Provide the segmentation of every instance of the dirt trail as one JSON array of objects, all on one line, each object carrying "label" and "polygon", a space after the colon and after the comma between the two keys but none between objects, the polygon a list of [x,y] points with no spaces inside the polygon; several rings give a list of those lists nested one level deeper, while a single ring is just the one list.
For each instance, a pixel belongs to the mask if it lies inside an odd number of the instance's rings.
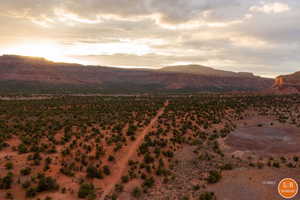
[{"label": "dirt trail", "polygon": [[141,144],[144,140],[145,137],[151,129],[158,119],[164,112],[165,108],[169,103],[170,102],[166,101],[163,107],[158,111],[156,115],[145,128],[138,136],[134,142],[130,147],[127,152],[124,152],[124,157],[121,159],[117,161],[116,166],[117,170],[115,170],[111,177],[110,181],[104,189],[103,187],[103,192],[101,196],[100,200],[104,200],[107,195],[112,191],[115,186],[119,181],[124,173],[125,168],[126,169],[128,162],[133,155],[137,152],[137,150]]}]

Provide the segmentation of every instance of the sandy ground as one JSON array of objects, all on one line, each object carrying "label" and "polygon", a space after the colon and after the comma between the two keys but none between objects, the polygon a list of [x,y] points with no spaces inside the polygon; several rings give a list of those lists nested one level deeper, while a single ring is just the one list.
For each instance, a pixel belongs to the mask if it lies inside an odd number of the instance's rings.
[{"label": "sandy ground", "polygon": [[[273,119],[269,119],[260,116],[252,118],[252,117],[238,122],[238,128],[233,132],[221,143],[224,151],[228,153],[241,156],[246,155],[273,156],[277,157],[282,156],[299,155],[300,151],[300,129],[295,126],[288,123],[284,124],[277,122]],[[285,168],[279,169],[274,168],[254,169],[248,169],[236,169],[232,171],[223,171],[222,175],[223,177],[220,182],[214,185],[210,185],[207,190],[215,192],[218,200],[283,200],[277,192],[277,186],[280,180],[284,178],[293,178],[300,184],[300,169]],[[300,195],[299,194],[291,200],[299,199]],[[257,125],[262,123],[262,128]]]},{"label": "sandy ground", "polygon": [[[300,169],[253,169],[249,170],[237,169],[236,170],[223,172],[223,179],[218,183],[214,185],[210,185],[207,189],[211,191],[215,192],[218,200],[284,200],[278,193],[277,188],[278,184],[281,179],[289,177],[295,179],[299,185],[300,181]],[[300,199],[300,194],[298,194],[293,200]]]},{"label": "sandy ground", "polygon": [[[230,133],[228,137],[226,138],[225,143],[232,151],[251,151],[262,155],[273,154],[294,154],[300,152],[300,129],[290,124],[285,124],[273,122],[274,123],[272,126],[270,121],[265,119],[251,119],[243,122],[245,123],[239,126],[234,132]],[[262,124],[262,127],[258,127],[258,124]]]},{"label": "sandy ground", "polygon": [[235,150],[249,150],[258,152],[263,153],[295,153],[300,152],[300,133],[299,129],[291,127],[250,127],[246,128],[242,128],[238,129],[229,135],[226,141],[228,145],[232,146]]}]

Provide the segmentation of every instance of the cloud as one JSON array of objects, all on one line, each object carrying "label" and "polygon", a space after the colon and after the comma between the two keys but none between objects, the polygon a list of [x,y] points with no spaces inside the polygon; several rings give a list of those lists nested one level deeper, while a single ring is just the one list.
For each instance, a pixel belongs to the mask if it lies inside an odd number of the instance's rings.
[{"label": "cloud", "polygon": [[300,16],[300,2],[293,0],[245,0],[111,0],[42,0],[2,0],[0,7],[0,41],[1,45],[0,49],[19,46],[24,43],[32,42],[37,43],[44,41],[55,44],[65,51],[63,56],[78,58],[100,65],[133,66],[154,66],[168,65],[176,63],[192,63],[208,65],[227,70],[244,71],[252,71],[261,74],[280,74],[297,70],[299,60],[300,42],[299,38],[300,32],[299,20]]},{"label": "cloud", "polygon": [[[226,13],[226,9],[239,6],[238,0],[234,0],[224,3],[224,0],[191,0],[187,1],[183,0],[132,0],[128,1],[122,0],[85,0],[84,4],[81,0],[63,0],[65,1],[53,0],[46,1],[40,0],[24,0],[22,1],[14,0],[2,2],[0,10],[4,13],[11,16],[20,17],[24,16],[39,22],[43,21],[43,18],[51,19],[55,21],[63,21],[65,22],[69,20],[81,23],[96,23],[101,21],[101,19],[107,19],[111,18],[133,20],[148,18],[155,20],[159,24],[183,24],[197,20],[208,21],[210,17],[212,21],[214,17],[218,15],[212,16],[215,11]],[[223,18],[227,20],[227,18],[223,13],[219,19]],[[228,20],[232,20],[230,16]]]},{"label": "cloud", "polygon": [[140,56],[141,55],[127,54],[121,54],[101,55],[97,55],[75,56],[71,56],[72,58],[79,59],[87,60],[90,64],[96,64],[100,62],[102,65],[107,66],[125,66],[129,67],[133,66],[142,67],[146,67],[159,68],[166,65],[170,65],[175,64],[181,62],[191,63],[192,62],[204,62],[208,60],[206,58],[202,58],[198,56],[183,56],[167,55],[163,55],[152,53],[151,54],[147,54]]},{"label": "cloud", "polygon": [[258,6],[254,6],[250,7],[250,11],[257,12],[261,12],[269,14],[273,14],[286,12],[290,10],[290,8],[288,4],[280,3],[281,2],[277,2],[273,3],[269,3],[265,4],[266,3],[260,3],[262,4]]}]

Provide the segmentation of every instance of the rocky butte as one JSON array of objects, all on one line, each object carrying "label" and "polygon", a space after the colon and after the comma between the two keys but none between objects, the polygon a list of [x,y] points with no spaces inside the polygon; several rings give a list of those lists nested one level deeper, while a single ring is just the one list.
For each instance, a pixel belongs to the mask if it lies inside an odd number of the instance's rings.
[{"label": "rocky butte", "polygon": [[274,82],[273,88],[277,91],[281,93],[299,93],[300,91],[300,71],[289,75],[284,75],[278,76],[275,80],[275,84]]}]

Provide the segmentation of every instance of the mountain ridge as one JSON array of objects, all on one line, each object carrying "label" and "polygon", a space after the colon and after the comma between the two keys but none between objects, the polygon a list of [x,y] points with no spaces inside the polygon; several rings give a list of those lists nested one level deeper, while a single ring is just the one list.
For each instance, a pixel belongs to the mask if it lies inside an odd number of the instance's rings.
[{"label": "mountain ridge", "polygon": [[6,91],[17,92],[26,91],[30,88],[35,91],[49,92],[49,90],[57,90],[61,92],[81,92],[87,90],[93,92],[122,92],[126,93],[163,92],[206,92],[251,91],[258,91],[272,86],[274,80],[257,76],[247,73],[240,73],[218,70],[208,67],[199,66],[193,65],[193,69],[199,69],[194,73],[185,71],[189,66],[180,66],[183,72],[178,69],[174,73],[174,66],[171,72],[169,67],[156,70],[146,69],[128,69],[100,66],[87,66],[78,64],[60,63],[56,63],[42,58],[18,56],[14,55],[5,55],[0,57],[0,85],[2,89],[6,87]]},{"label": "mountain ridge", "polygon": [[173,72],[186,73],[204,75],[214,76],[218,76],[243,77],[251,77],[255,76],[253,73],[249,72],[236,72],[221,70],[216,69],[211,67],[200,65],[179,65],[175,66],[166,66],[160,69],[160,71],[169,72]]}]

